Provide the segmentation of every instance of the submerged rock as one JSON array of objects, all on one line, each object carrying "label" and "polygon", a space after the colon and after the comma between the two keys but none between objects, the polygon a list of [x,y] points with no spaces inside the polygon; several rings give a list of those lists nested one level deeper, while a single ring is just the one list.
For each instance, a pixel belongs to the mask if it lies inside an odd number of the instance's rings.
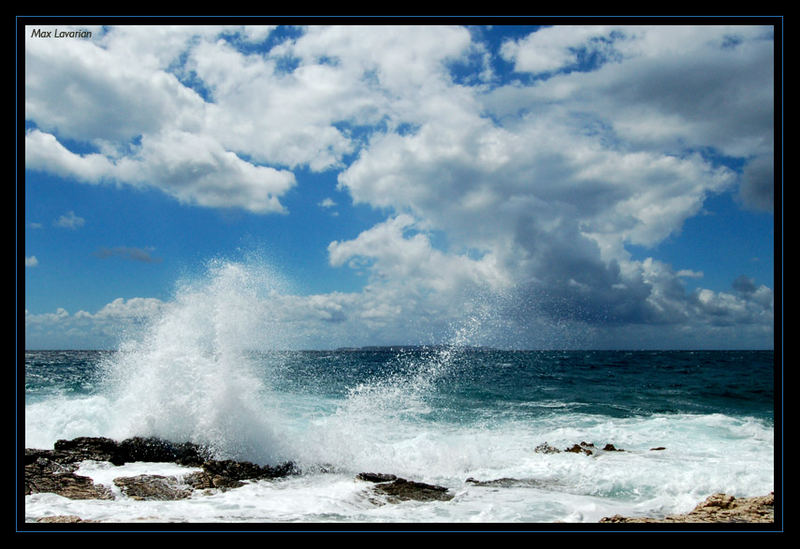
[{"label": "submerged rock", "polygon": [[626,517],[618,515],[601,519],[600,523],[770,523],[774,522],[774,491],[767,495],[748,498],[736,498],[732,496],[720,493],[712,495],[695,507],[691,512],[684,514],[671,515],[661,518],[643,517],[645,518]]},{"label": "submerged rock", "polygon": [[560,481],[549,479],[526,478],[520,479],[507,477],[490,480],[479,480],[472,477],[466,479],[466,483],[474,486],[483,487],[506,488],[527,488],[550,489],[559,487],[563,485]]},{"label": "submerged rock", "polygon": [[454,497],[446,487],[407,480],[390,474],[374,473],[361,473],[355,478],[365,481],[374,483],[373,492],[380,495],[386,496],[386,501],[393,503],[412,500],[419,501],[448,501]]}]

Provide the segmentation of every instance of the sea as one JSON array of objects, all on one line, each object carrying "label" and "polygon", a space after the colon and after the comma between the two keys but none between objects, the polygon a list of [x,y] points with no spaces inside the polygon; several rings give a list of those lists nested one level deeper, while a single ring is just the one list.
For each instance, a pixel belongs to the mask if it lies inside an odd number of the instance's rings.
[{"label": "sea", "polygon": [[[199,469],[175,464],[137,462],[117,466],[101,461],[83,461],[76,472],[112,489],[113,500],[73,500],[49,492],[22,496],[17,511],[27,525],[47,516],[74,515],[98,525],[122,525],[137,529],[223,530],[231,528],[295,531],[316,530],[530,530],[594,526],[609,516],[656,517],[688,512],[713,493],[750,497],[780,492],[780,365],[773,350],[520,350],[473,346],[467,336],[437,345],[361,347],[303,351],[253,345],[265,330],[244,310],[258,299],[241,284],[221,284],[219,277],[180,293],[163,314],[109,350],[26,350],[18,375],[18,448],[49,449],[57,440],[91,436],[119,440],[139,436],[205,445],[215,457],[271,465],[293,462],[300,473],[277,479],[249,481],[239,488],[196,493],[176,502],[130,499],[113,483],[114,478],[148,473],[181,477]],[[357,477],[366,471],[444,487],[452,497],[446,501],[390,501],[373,492],[373,485]],[[563,451],[580,443],[620,450],[577,453]]]},{"label": "sea", "polygon": [[[436,346],[248,353],[225,365],[219,356],[188,362],[148,363],[121,351],[26,351],[24,433],[27,448],[51,448],[58,439],[103,435],[120,440],[134,435],[208,444],[218,457],[271,465],[293,460],[302,473],[281,479],[254,481],[239,488],[177,501],[140,501],[127,498],[116,489],[115,500],[72,500],[50,493],[26,495],[23,509],[27,521],[58,514],[111,523],[384,524],[491,524],[592,523],[616,514],[651,517],[686,512],[715,492],[741,497],[765,495],[775,489],[774,353],[770,351],[522,351]],[[355,478],[361,472],[384,473],[448,488],[454,496],[450,501],[384,503],[370,496],[370,484]],[[144,473],[183,475],[198,469],[170,464],[133,463],[120,466],[88,460],[76,471],[114,489],[113,478]],[[584,454],[542,451],[543,445],[562,450],[583,442],[624,450]]]}]

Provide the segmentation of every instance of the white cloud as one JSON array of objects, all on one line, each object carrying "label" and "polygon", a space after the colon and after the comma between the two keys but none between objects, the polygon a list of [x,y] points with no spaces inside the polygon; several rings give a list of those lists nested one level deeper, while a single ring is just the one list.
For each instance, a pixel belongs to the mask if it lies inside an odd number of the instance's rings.
[{"label": "white cloud", "polygon": [[[329,244],[330,265],[358,269],[369,275],[364,292],[288,299],[282,315],[309,326],[319,321],[355,333],[361,324],[377,339],[381,333],[421,333],[461,313],[471,298],[491,292],[508,296],[506,312],[521,325],[532,325],[535,317],[590,324],[711,322],[718,327],[721,318],[767,323],[772,312],[766,294],[687,293],[680,278],[698,275],[691,269],[676,271],[655,259],[632,261],[626,245],[653,246],[679,233],[686,220],[698,214],[709,196],[739,187],[743,202],[764,208],[772,198],[773,42],[767,27],[720,27],[549,27],[502,45],[500,52],[516,69],[513,82],[484,87],[490,71],[486,46],[472,42],[467,28],[431,26],[346,26],[310,27],[264,52],[242,51],[217,28],[118,27],[101,34],[101,41],[77,41],[60,50],[47,41],[27,41],[26,117],[38,126],[26,134],[26,166],[93,183],[115,182],[156,187],[178,200],[207,207],[237,207],[260,213],[286,212],[281,200],[291,188],[302,192],[291,169],[337,170],[339,187],[356,202],[387,212],[386,220],[350,239]],[[449,64],[480,54],[486,72],[474,87],[457,83]],[[275,31],[271,28],[231,29],[242,41],[259,42]],[[722,156],[744,161],[743,174],[718,164]],[[93,152],[76,153],[65,145],[72,139],[91,144]],[[417,324],[412,328],[398,323],[411,317]],[[318,204],[333,208],[332,198]]]},{"label": "white cloud", "polygon": [[61,215],[61,216],[53,222],[54,226],[63,228],[72,229],[76,229],[83,226],[85,223],[85,219],[76,215],[73,210]]},{"label": "white cloud", "polygon": [[551,72],[572,65],[578,65],[578,50],[587,50],[591,53],[601,53],[613,51],[611,46],[602,39],[608,40],[613,28],[601,26],[561,26],[543,28],[519,40],[514,40],[503,42],[500,54],[508,60],[513,62],[516,71],[536,73]]},{"label": "white cloud", "polygon": [[25,260],[25,266],[28,267],[34,267],[38,265],[38,259],[34,256],[26,257]]}]

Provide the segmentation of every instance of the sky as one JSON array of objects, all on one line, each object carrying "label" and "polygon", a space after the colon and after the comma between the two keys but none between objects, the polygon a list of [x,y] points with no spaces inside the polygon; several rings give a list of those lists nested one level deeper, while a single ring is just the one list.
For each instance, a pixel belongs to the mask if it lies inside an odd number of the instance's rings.
[{"label": "sky", "polygon": [[776,131],[776,36],[772,21],[636,25],[602,18],[588,24],[524,25],[452,25],[442,21],[397,25],[390,18],[377,24],[359,24],[265,25],[266,19],[228,26],[204,19],[173,26],[155,20],[110,26],[26,22],[18,64],[24,124],[18,144],[25,166],[18,165],[18,262],[24,261],[24,331],[26,349],[110,349],[180,309],[211,323],[250,324],[244,333],[270,333],[257,344],[274,348],[322,349],[374,345],[466,344],[513,348],[690,349],[773,348],[775,339],[775,222],[782,182],[775,177]]}]

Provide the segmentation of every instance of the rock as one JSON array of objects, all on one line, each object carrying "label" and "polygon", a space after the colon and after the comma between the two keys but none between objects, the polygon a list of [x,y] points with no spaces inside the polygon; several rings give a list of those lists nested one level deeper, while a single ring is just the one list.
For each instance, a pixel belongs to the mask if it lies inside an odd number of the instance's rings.
[{"label": "rock", "polygon": [[653,447],[655,448],[650,448],[650,451],[659,451],[666,450],[666,448],[664,447]]},{"label": "rock", "polygon": [[248,462],[240,462],[232,460],[211,460],[207,448],[191,443],[176,443],[156,438],[133,437],[119,442],[103,437],[81,437],[71,440],[58,440],[52,450],[40,449],[26,449],[24,457],[26,495],[39,492],[51,492],[75,499],[109,499],[113,497],[110,490],[102,486],[95,486],[90,478],[73,474],[80,462],[85,460],[104,461],[119,465],[134,461],[161,462],[172,462],[186,466],[200,466],[204,470],[186,475],[181,486],[174,477],[161,477],[157,475],[144,475],[137,477],[120,477],[118,486],[131,497],[146,499],[167,499],[189,497],[183,492],[192,489],[231,488],[242,486],[244,480],[272,479],[300,473],[294,463],[289,462],[275,466],[262,466]]},{"label": "rock", "polygon": [[397,479],[396,475],[391,474],[371,473],[359,473],[356,478],[360,480],[377,483],[382,482],[393,481]]},{"label": "rock", "polygon": [[386,501],[393,503],[412,500],[419,501],[448,501],[454,497],[445,487],[407,480],[390,474],[374,473],[361,473],[355,478],[374,483],[373,491],[378,494],[386,496]]},{"label": "rock", "polygon": [[534,450],[537,453],[551,454],[556,453],[560,453],[559,449],[549,445],[545,442],[536,447]]},{"label": "rock", "polygon": [[601,519],[601,523],[761,523],[774,523],[774,491],[765,496],[746,498],[736,498],[732,496],[720,493],[712,495],[698,505],[690,512],[685,514],[671,515],[661,518],[654,518],[648,517],[642,518],[626,517],[618,515]]},{"label": "rock", "polygon": [[598,455],[603,452],[616,451],[624,451],[624,450],[616,448],[613,444],[607,443],[601,450],[596,448],[594,444],[583,441],[580,444],[576,444],[564,450],[565,452],[576,453],[582,453],[586,455]]},{"label": "rock", "polygon": [[211,457],[208,448],[188,442],[178,444],[153,437],[146,438],[142,437],[133,437],[122,441],[119,445],[119,452],[124,459],[129,462],[141,461],[150,462],[171,462],[187,466],[199,466]]},{"label": "rock", "polygon": [[124,456],[121,455],[118,443],[111,439],[103,437],[80,437],[70,440],[58,440],[54,445],[55,452],[62,455],[67,459],[71,461],[96,460],[97,461],[108,461],[115,465],[121,465],[125,463]]},{"label": "rock", "polygon": [[[571,447],[564,450],[564,452],[577,453],[582,453],[588,455],[594,455],[590,447],[587,447],[586,443],[582,442],[581,444],[575,444]],[[593,445],[590,446],[593,448]]]},{"label": "rock", "polygon": [[187,442],[178,444],[153,437],[133,437],[120,442],[104,437],[79,437],[71,440],[58,440],[54,446],[54,450],[26,450],[26,455],[30,452],[32,456],[42,455],[63,463],[87,460],[108,461],[115,465],[122,465],[128,462],[144,461],[149,462],[173,462],[181,465],[192,466],[199,466],[206,460],[210,458],[210,452],[205,447]]},{"label": "rock", "polygon": [[32,463],[25,465],[24,469],[25,495],[36,493],[54,493],[72,499],[114,499],[110,489],[100,485],[95,485],[92,479],[88,477],[77,475],[73,472],[75,467],[65,466],[44,457],[40,457]]},{"label": "rock", "polygon": [[447,501],[453,498],[453,495],[448,493],[447,487],[427,484],[399,478],[391,482],[376,484],[375,491],[388,496],[390,502],[413,500],[420,501]]},{"label": "rock", "polygon": [[497,479],[482,481],[471,477],[466,479],[466,483],[476,486],[481,487],[508,488],[531,488],[546,489],[561,486],[561,482],[555,480],[547,479],[525,478],[521,479],[505,477]]},{"label": "rock", "polygon": [[52,516],[41,517],[35,521],[38,523],[89,523],[98,522],[91,520],[85,520],[75,515],[56,515]]},{"label": "rock", "polygon": [[224,477],[236,481],[244,480],[271,479],[283,477],[300,473],[294,463],[289,462],[276,466],[263,466],[244,461],[224,460],[210,460],[205,462],[201,465],[203,469],[208,475]]},{"label": "rock", "polygon": [[125,495],[132,499],[139,500],[154,500],[167,501],[183,499],[190,497],[192,493],[192,487],[186,484],[180,483],[176,477],[172,476],[151,475],[143,474],[132,477],[118,477],[113,480],[114,484],[120,488]]}]

